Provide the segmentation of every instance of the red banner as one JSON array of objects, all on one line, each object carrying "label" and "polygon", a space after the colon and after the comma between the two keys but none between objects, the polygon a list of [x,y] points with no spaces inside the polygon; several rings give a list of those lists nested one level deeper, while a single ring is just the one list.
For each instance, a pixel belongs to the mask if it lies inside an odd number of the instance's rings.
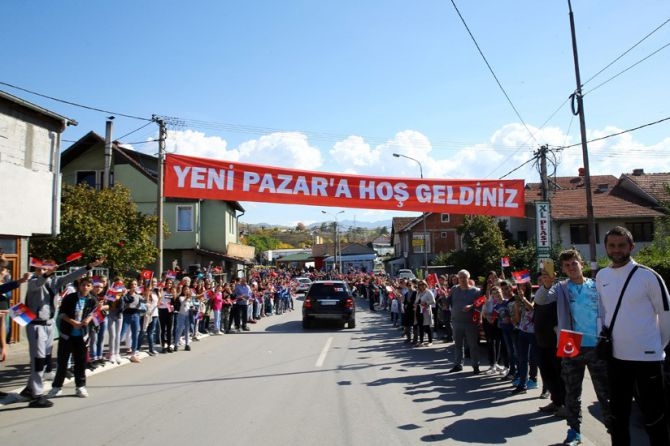
[{"label": "red banner", "polygon": [[165,197],[278,203],[388,210],[523,217],[525,212],[524,205],[524,180],[467,180],[445,179],[416,179],[337,174],[289,169],[169,154],[166,157],[164,192]]}]

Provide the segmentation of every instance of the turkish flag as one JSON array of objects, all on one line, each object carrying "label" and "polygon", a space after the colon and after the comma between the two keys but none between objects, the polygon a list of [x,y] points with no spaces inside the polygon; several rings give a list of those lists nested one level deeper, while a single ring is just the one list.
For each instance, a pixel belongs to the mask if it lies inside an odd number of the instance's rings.
[{"label": "turkish flag", "polygon": [[427,283],[429,287],[433,288],[437,285],[438,281],[438,277],[437,274],[433,273],[431,274],[429,274],[426,278]]},{"label": "turkish flag", "polygon": [[72,262],[80,259],[81,257],[82,259],[83,253],[81,252],[76,252],[69,254],[66,258],[66,262]]},{"label": "turkish flag", "polygon": [[143,270],[142,269],[141,274],[142,279],[147,280],[151,280],[151,279],[153,276],[153,272],[150,270]]},{"label": "turkish flag", "polygon": [[476,307],[481,307],[486,301],[486,296],[482,295],[473,302],[473,306]]},{"label": "turkish flag", "polygon": [[560,331],[558,340],[557,355],[559,357],[566,357],[571,358],[579,355],[583,335],[582,333],[564,329]]}]

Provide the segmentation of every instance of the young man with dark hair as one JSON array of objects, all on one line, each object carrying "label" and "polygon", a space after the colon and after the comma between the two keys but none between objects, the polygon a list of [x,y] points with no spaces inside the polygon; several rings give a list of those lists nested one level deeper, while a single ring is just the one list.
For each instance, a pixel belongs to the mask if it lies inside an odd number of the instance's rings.
[{"label": "young man with dark hair", "polygon": [[[663,368],[664,350],[670,340],[670,304],[666,285],[661,277],[651,269],[638,264],[630,257],[634,246],[632,234],[624,227],[615,227],[606,234],[604,241],[606,252],[611,261],[610,265],[599,272],[596,278],[596,283],[605,312],[604,325],[610,328],[616,308],[620,305],[611,333],[613,350],[613,357],[609,362],[609,376],[611,387],[611,405],[613,420],[611,433],[613,446],[631,445],[629,422],[633,395],[637,401],[645,420],[645,427],[652,446],[670,446],[670,434],[668,429]],[[622,294],[623,285],[628,279],[628,284]]]},{"label": "young man with dark hair", "polygon": [[581,397],[583,380],[586,369],[588,369],[606,426],[611,429],[611,418],[609,398],[609,386],[606,362],[597,356],[595,348],[602,323],[603,313],[594,280],[583,276],[583,260],[581,254],[576,249],[569,249],[559,253],[559,266],[568,279],[555,283],[548,292],[547,299],[556,301],[558,321],[557,331],[564,329],[582,333],[582,341],[578,356],[563,359],[561,365],[561,376],[565,385],[565,414],[569,428],[564,444],[573,446],[581,444],[581,426],[582,420]]},{"label": "young man with dark hair", "polygon": [[49,398],[60,395],[68,365],[68,359],[72,356],[74,368],[74,376],[76,387],[76,395],[80,397],[88,397],[88,393],[85,387],[86,381],[86,364],[88,327],[92,320],[92,314],[97,305],[97,298],[92,295],[92,280],[89,276],[78,280],[76,285],[77,291],[69,294],[63,298],[60,306],[58,327],[60,332],[57,361],[58,365],[52,388],[48,394]]}]

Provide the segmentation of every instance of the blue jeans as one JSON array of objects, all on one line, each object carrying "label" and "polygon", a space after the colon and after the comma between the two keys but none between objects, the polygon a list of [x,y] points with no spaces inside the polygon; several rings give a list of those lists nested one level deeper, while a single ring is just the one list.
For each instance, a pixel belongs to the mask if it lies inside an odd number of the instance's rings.
[{"label": "blue jeans", "polygon": [[507,354],[509,365],[509,373],[515,375],[516,375],[518,362],[517,357],[516,344],[514,340],[514,332],[512,328],[501,328],[503,340]]},{"label": "blue jeans", "polygon": [[147,327],[146,333],[147,341],[149,346],[149,350],[150,352],[154,352],[155,331],[158,319],[158,317],[154,316],[155,317],[151,317],[151,319]]},{"label": "blue jeans", "polygon": [[520,330],[518,333],[518,360],[519,382],[519,386],[525,387],[528,379],[529,365],[534,366],[535,370],[534,371],[535,375],[530,377],[536,380],[537,366],[537,354],[535,334],[526,332]]},{"label": "blue jeans", "polygon": [[91,352],[91,357],[95,359],[102,358],[104,341],[105,333],[107,329],[107,317],[101,321],[97,331],[93,331],[90,336],[91,342],[90,346]]},{"label": "blue jeans", "polygon": [[185,341],[185,345],[189,345],[190,339],[190,314],[177,314],[176,333],[174,342],[176,347],[180,342],[180,335],[184,334]]},{"label": "blue jeans", "polygon": [[137,353],[139,350],[140,317],[139,313],[123,313],[123,320],[120,339],[123,339],[129,327],[131,331],[131,349],[133,354]]},{"label": "blue jeans", "polygon": [[214,320],[214,331],[215,333],[220,331],[221,329],[221,311],[219,310],[213,310]]}]

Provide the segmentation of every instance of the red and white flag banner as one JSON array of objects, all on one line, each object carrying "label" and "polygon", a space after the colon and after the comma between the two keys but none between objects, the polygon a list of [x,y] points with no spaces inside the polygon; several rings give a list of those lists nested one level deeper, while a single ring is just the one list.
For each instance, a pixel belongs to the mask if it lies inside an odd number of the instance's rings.
[{"label": "red and white flag banner", "polygon": [[281,168],[171,154],[166,157],[164,192],[165,197],[278,203],[388,210],[522,217],[525,213],[524,204],[524,180],[468,180],[446,179],[418,179],[349,175]]}]

